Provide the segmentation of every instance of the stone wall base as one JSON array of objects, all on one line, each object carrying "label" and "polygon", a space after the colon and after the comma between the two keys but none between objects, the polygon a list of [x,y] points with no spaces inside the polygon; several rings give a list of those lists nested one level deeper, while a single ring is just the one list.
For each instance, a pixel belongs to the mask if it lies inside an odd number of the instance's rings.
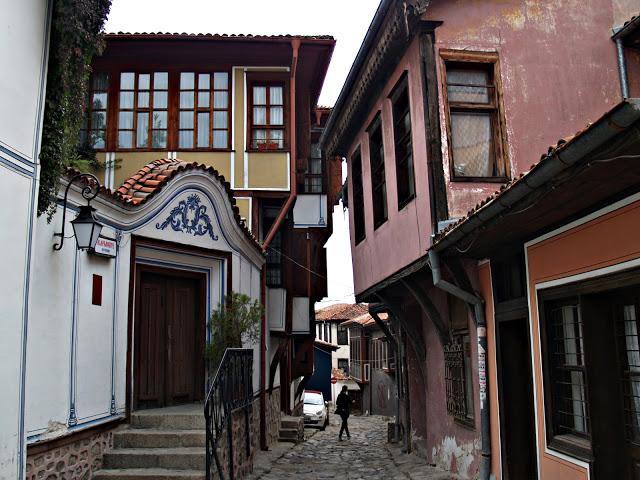
[{"label": "stone wall base", "polygon": [[[44,450],[40,448],[38,453],[32,454],[27,451],[26,470],[26,480],[90,480],[93,472],[101,468],[104,453],[113,447],[113,435],[112,430],[118,426],[114,425],[113,429],[106,431],[102,430],[88,436],[86,432],[79,432],[66,439],[51,443],[51,447]],[[78,440],[72,440],[75,436]]]}]

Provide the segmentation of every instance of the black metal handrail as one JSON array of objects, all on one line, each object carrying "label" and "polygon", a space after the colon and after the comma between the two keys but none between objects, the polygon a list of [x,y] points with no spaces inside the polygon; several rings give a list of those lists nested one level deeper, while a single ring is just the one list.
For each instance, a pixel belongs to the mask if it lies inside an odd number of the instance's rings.
[{"label": "black metal handrail", "polygon": [[223,468],[217,450],[225,425],[227,430],[229,476],[230,480],[234,480],[233,453],[233,435],[232,412],[244,407],[245,418],[246,454],[250,455],[249,411],[253,398],[253,349],[227,348],[212,380],[206,399],[204,409],[206,428],[206,479],[211,480],[213,463],[214,461],[220,480],[225,478]]}]

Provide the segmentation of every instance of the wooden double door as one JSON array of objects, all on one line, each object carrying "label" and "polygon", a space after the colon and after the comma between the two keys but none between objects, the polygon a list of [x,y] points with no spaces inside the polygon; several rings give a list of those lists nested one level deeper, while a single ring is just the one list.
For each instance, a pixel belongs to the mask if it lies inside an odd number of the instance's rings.
[{"label": "wooden double door", "polygon": [[204,380],[205,308],[204,303],[205,279],[203,275],[140,266],[137,280],[134,365],[134,408],[138,409],[159,407],[194,402],[202,399],[204,394]]}]

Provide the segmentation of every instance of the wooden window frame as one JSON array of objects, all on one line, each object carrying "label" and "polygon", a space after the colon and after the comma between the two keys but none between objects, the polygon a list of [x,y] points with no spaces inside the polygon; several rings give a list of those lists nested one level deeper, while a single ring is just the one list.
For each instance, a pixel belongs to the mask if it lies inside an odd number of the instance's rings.
[{"label": "wooden window frame", "polygon": [[[361,243],[366,237],[366,228],[364,206],[363,173],[362,168],[362,159],[361,148],[357,146],[350,158],[351,164],[351,175],[352,191],[350,196],[351,209],[353,213],[354,227],[354,233],[355,245]],[[357,160],[359,167],[354,173],[356,161]]]},{"label": "wooden window frame", "polygon": [[[349,345],[348,328],[349,327],[342,326],[338,323],[337,330],[337,344],[341,346]],[[344,339],[344,342],[341,342],[342,339]]]},{"label": "wooden window frame", "polygon": [[[223,69],[213,69],[209,71],[199,70],[198,69],[190,70],[181,69],[177,74],[177,93],[175,102],[177,115],[175,126],[175,143],[177,151],[204,151],[227,152],[232,150],[232,138],[231,134],[232,128],[232,106],[231,83],[232,85],[231,71]],[[221,111],[226,111],[227,115],[227,147],[214,147],[214,131],[226,130],[221,128],[216,128],[214,121],[214,114]],[[208,145],[204,147],[197,146],[198,122],[198,113],[209,113]],[[192,112],[194,116],[193,123],[193,129],[182,129],[180,125],[180,113],[188,111]],[[194,96],[194,103],[192,108],[180,108],[180,94],[183,92],[193,92]],[[215,108],[214,99],[216,92],[223,92],[227,91],[227,109]],[[182,73],[193,73],[194,77],[194,84],[192,89],[182,89],[180,82]],[[227,73],[227,89],[215,89],[215,73]],[[192,147],[184,147],[180,146],[180,131],[192,131]],[[198,101],[200,92],[207,92],[209,95],[209,107],[200,107]],[[209,75],[209,89],[199,89],[199,75]]]},{"label": "wooden window frame", "polygon": [[[280,74],[259,74],[255,73],[252,75],[247,74],[247,123],[246,127],[247,131],[247,141],[246,148],[247,152],[258,152],[262,153],[277,152],[284,152],[289,151],[289,123],[290,119],[289,110],[290,101],[289,94],[288,81]],[[254,125],[253,118],[253,110],[254,106],[253,91],[254,87],[266,87],[266,116],[267,122],[270,121],[270,87],[282,87],[283,91],[283,122],[282,126],[271,126],[269,123],[262,125]],[[253,130],[281,130],[283,133],[283,144],[282,148],[259,148],[253,146]]]},{"label": "wooden window frame", "polygon": [[[387,222],[389,213],[388,209],[384,147],[384,133],[381,113],[379,110],[374,118],[366,129],[368,141],[369,153],[370,177],[372,190],[371,194],[373,206],[374,231]],[[374,158],[372,146],[372,138],[379,129],[380,137],[380,149],[377,151],[381,152],[380,158],[377,158],[377,152]],[[380,194],[380,198],[384,203],[384,213],[378,212],[376,206],[376,196]],[[375,179],[378,174],[380,176],[380,180],[377,184]]]},{"label": "wooden window frame", "polygon": [[[440,54],[441,86],[445,113],[445,123],[448,145],[450,182],[503,183],[509,181],[511,175],[506,138],[506,129],[502,97],[503,95],[498,54],[494,52],[481,52],[441,49]],[[463,66],[485,68],[491,72],[494,88],[493,104],[490,109],[485,105],[454,103],[454,111],[493,111],[492,120],[492,126],[494,154],[494,161],[503,165],[504,171],[504,176],[489,176],[485,177],[463,176],[456,175],[451,131],[451,104],[448,99],[447,66],[453,64]]]},{"label": "wooden window frame", "polygon": [[[90,75],[88,94],[85,115],[85,120],[86,124],[81,127],[81,137],[84,136],[84,143],[96,151],[106,151],[108,147],[108,143],[109,127],[111,124],[109,113],[110,104],[112,100],[111,91],[111,85],[112,77],[110,72],[106,71],[95,71]],[[96,148],[92,141],[93,129],[93,115],[96,111],[105,113],[105,119],[104,132],[104,138],[103,136],[104,147],[100,148]],[[107,97],[106,104],[103,109],[95,110],[92,99],[95,93],[104,93]],[[94,86],[94,81],[97,75],[106,75],[106,90],[97,90]]]},{"label": "wooden window frame", "polygon": [[[413,149],[413,131],[411,119],[411,98],[409,86],[408,72],[406,70],[397,82],[388,98],[391,100],[391,106],[394,142],[394,151],[396,174],[397,192],[398,210],[402,210],[407,205],[416,197],[414,156]],[[400,177],[398,174],[402,167],[407,169],[408,186],[408,192],[406,196],[401,197],[401,190]],[[399,139],[399,126],[407,114],[409,117],[409,127],[407,132]],[[396,107],[398,100],[406,91],[407,105],[406,109],[401,112],[396,112]],[[409,145],[407,152],[402,159],[400,157],[400,148],[403,143]]]},{"label": "wooden window frame", "polygon": [[[118,80],[115,136],[116,134],[116,151],[125,152],[158,151],[166,151],[171,149],[171,136],[172,124],[171,120],[172,112],[172,96],[171,81],[172,73],[169,69],[149,70],[139,70],[132,69],[118,71]],[[149,117],[149,123],[147,129],[147,138],[148,144],[145,146],[137,147],[138,139],[137,130],[139,113],[148,113]],[[138,107],[138,100],[140,91],[139,84],[139,75],[150,75],[149,90],[142,90],[149,93],[149,101],[147,107]],[[166,112],[166,128],[162,129],[154,129],[153,126],[152,116],[155,111]],[[122,112],[132,112],[133,116],[133,125],[132,129],[120,129],[119,114]],[[123,92],[133,92],[133,106],[129,109],[123,110],[120,105],[120,93]],[[166,145],[163,147],[153,147],[153,134],[154,130],[162,131],[166,131]],[[127,131],[132,132],[132,147],[120,147],[119,142],[119,135],[120,131]],[[134,76],[134,82],[133,89],[121,89],[121,75],[124,73],[132,73]],[[155,108],[154,103],[154,93],[157,92],[166,92],[167,96],[167,106],[163,108]],[[155,73],[167,73],[167,89],[155,89]]]}]

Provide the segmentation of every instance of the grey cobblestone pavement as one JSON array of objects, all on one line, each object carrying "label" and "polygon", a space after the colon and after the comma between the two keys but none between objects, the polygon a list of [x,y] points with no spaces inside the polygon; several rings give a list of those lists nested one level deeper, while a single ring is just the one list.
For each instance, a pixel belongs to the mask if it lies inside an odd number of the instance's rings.
[{"label": "grey cobblestone pavement", "polygon": [[306,440],[297,445],[279,443],[271,447],[270,452],[257,452],[253,473],[248,479],[253,480],[278,480],[287,479],[308,480],[335,479],[364,480],[380,479],[399,480],[453,480],[457,477],[427,465],[424,459],[413,454],[408,455],[401,453],[399,448],[387,443],[387,418],[378,416],[353,417],[349,420],[351,440],[338,441],[339,421],[338,416],[332,416],[330,425],[324,432],[309,428],[305,429]]}]

